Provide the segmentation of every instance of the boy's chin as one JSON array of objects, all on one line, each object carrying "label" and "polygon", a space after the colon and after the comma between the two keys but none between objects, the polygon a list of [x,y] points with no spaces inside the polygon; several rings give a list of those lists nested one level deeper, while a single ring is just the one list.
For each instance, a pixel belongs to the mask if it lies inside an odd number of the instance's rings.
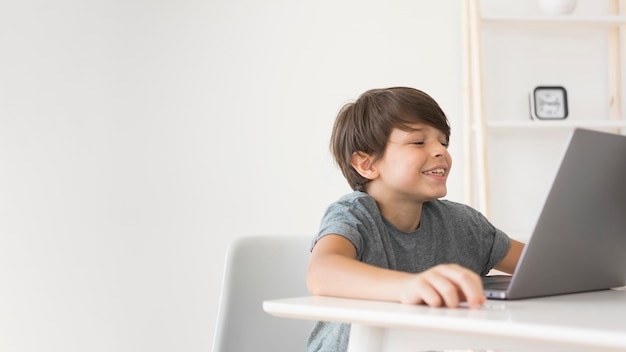
[{"label": "boy's chin", "polygon": [[430,195],[430,196],[425,198],[423,201],[425,202],[434,200],[444,198],[447,194],[447,192],[438,192],[440,193],[435,193]]},{"label": "boy's chin", "polygon": [[445,197],[447,194],[447,188],[443,188],[435,192],[434,197],[434,199],[437,199]]},{"label": "boy's chin", "polygon": [[439,199],[444,198],[447,194],[447,192],[443,192],[439,194],[435,199]]}]

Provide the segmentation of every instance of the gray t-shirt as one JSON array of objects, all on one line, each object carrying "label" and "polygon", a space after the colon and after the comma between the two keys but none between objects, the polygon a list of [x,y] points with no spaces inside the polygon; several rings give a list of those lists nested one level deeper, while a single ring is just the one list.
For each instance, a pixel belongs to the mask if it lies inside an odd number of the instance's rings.
[{"label": "gray t-shirt", "polygon": [[[506,234],[492,225],[481,213],[466,205],[444,200],[435,200],[424,203],[419,227],[416,231],[408,233],[400,231],[382,216],[374,199],[366,193],[356,191],[342,197],[336,202],[330,205],[322,219],[319,233],[314,239],[312,248],[322,236],[330,234],[342,235],[355,245],[358,260],[376,266],[405,272],[418,273],[439,264],[455,263],[470,269],[481,275],[485,275],[507,254],[510,244],[510,239]],[[338,352],[347,350],[350,326],[346,324],[323,322],[317,322],[311,333],[307,344],[309,352]]]}]

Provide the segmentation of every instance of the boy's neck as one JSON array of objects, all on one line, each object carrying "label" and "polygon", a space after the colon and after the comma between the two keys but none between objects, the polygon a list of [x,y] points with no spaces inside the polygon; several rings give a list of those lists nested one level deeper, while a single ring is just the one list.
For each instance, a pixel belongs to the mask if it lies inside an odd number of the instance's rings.
[{"label": "boy's neck", "polygon": [[382,216],[392,224],[399,230],[405,232],[412,232],[418,229],[421,218],[423,204],[422,202],[418,202],[413,199],[377,194],[368,192],[376,201]]}]

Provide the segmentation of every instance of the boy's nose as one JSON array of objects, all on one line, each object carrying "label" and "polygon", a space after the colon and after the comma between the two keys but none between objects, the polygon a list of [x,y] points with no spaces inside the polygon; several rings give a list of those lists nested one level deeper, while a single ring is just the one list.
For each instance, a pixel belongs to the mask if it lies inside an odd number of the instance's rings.
[{"label": "boy's nose", "polygon": [[445,156],[448,152],[447,148],[439,143],[433,147],[432,152],[435,157],[441,157]]}]

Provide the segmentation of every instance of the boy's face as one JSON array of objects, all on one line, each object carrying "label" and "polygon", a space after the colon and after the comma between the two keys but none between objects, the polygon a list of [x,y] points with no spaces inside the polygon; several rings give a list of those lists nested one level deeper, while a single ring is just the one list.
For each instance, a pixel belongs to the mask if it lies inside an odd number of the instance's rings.
[{"label": "boy's face", "polygon": [[433,127],[423,124],[416,124],[411,126],[414,131],[405,131],[398,129],[394,129],[391,134],[382,158],[374,163],[380,177],[375,180],[377,189],[386,192],[388,196],[394,195],[409,197],[420,202],[424,202],[445,196],[447,192],[446,182],[452,163],[451,157],[447,149],[448,141],[444,133]]}]

